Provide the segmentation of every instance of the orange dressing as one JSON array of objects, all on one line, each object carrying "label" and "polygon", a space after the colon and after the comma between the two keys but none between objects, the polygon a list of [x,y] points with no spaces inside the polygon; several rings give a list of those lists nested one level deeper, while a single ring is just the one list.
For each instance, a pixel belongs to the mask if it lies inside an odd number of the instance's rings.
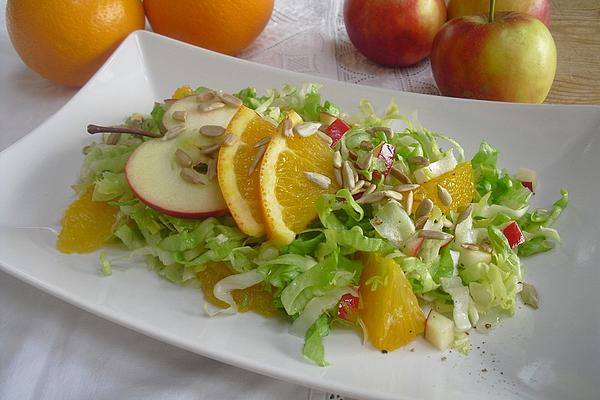
[{"label": "orange dressing", "polygon": [[[273,304],[273,298],[272,294],[265,290],[261,283],[242,290],[234,290],[232,294],[240,312],[252,311],[267,317],[274,315],[277,311]],[[206,269],[198,273],[197,277],[199,281],[205,297],[209,302],[219,307],[224,308],[229,306],[215,297],[213,293],[213,289],[216,283],[222,279],[232,274],[231,270],[222,262],[211,262],[206,265]]]},{"label": "orange dressing", "polygon": [[84,192],[80,197],[70,204],[65,213],[62,224],[62,228],[57,241],[57,249],[64,253],[88,253],[103,247],[112,234],[112,228],[116,220],[116,216],[118,208],[103,202],[96,202],[92,200],[93,187]]}]

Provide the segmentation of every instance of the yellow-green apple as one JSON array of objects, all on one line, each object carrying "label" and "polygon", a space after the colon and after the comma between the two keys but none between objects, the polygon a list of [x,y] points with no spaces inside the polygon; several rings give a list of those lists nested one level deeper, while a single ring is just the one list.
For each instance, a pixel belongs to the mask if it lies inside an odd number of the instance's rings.
[{"label": "yellow-green apple", "polygon": [[544,101],[552,85],[555,76],[557,59],[556,48],[553,38],[547,27],[538,19],[528,14],[513,12],[494,13],[492,9],[490,15],[460,17],[448,21],[436,36],[432,47],[431,64],[434,77],[440,91],[444,96],[528,103],[540,103]]},{"label": "yellow-green apple", "polygon": [[216,160],[205,153],[221,142],[224,136],[222,128],[226,127],[238,108],[234,106],[227,106],[209,111],[203,110],[196,96],[190,96],[174,102],[164,114],[162,122],[167,131],[164,137],[150,140],[143,143],[131,154],[126,164],[125,172],[128,183],[135,195],[144,203],[150,207],[168,215],[183,218],[202,218],[226,214],[228,210],[215,175],[216,169]]},{"label": "yellow-green apple", "polygon": [[385,66],[406,66],[414,64],[424,59],[430,54],[433,38],[446,20],[446,8],[444,0],[346,0],[344,6],[344,19],[347,32],[350,40],[357,49],[370,60]]},{"label": "yellow-green apple", "polygon": [[[551,19],[551,4],[550,0],[497,0],[496,5],[496,11],[516,11],[529,14],[541,20],[546,26],[550,27]],[[447,7],[448,13],[448,20],[457,17],[482,14],[488,12],[490,5],[490,0],[450,0]]]}]

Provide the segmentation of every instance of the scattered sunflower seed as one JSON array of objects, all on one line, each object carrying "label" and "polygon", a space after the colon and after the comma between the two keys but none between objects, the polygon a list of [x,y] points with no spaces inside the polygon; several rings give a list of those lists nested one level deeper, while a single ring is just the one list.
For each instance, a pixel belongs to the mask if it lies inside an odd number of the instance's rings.
[{"label": "scattered sunflower seed", "polygon": [[227,146],[230,146],[236,142],[237,142],[238,138],[237,136],[230,133],[227,133],[223,138],[223,144]]},{"label": "scattered sunflower seed", "polygon": [[192,168],[183,168],[180,173],[180,175],[183,179],[189,183],[196,184],[204,183],[205,177]]},{"label": "scattered sunflower seed", "polygon": [[349,150],[348,152],[348,156],[351,160],[356,161],[358,158],[358,156],[356,152],[352,150]]},{"label": "scattered sunflower seed", "polygon": [[428,216],[431,211],[432,211],[433,207],[433,203],[430,199],[426,198],[421,201],[415,212],[415,216],[417,219],[422,216]]},{"label": "scattered sunflower seed", "polygon": [[370,184],[365,191],[365,194],[370,194],[374,192],[377,188],[378,187],[374,184]]},{"label": "scattered sunflower seed", "polygon": [[211,111],[225,107],[225,103],[218,101],[211,101],[213,102],[200,103],[198,107],[199,111],[203,112],[207,112]]},{"label": "scattered sunflower seed", "polygon": [[342,157],[340,151],[335,151],[333,155],[333,164],[334,168],[338,169],[342,167]]},{"label": "scattered sunflower seed", "polygon": [[418,232],[418,236],[424,238],[428,239],[443,240],[448,240],[453,238],[454,237],[450,234],[444,232],[432,230],[419,230]]},{"label": "scattered sunflower seed", "polygon": [[175,153],[175,156],[176,160],[180,166],[185,167],[190,167],[193,165],[193,161],[190,155],[183,150],[181,149],[177,149]]},{"label": "scattered sunflower seed", "polygon": [[257,149],[257,150],[248,171],[248,176],[251,176],[258,166],[259,163],[264,155],[264,154],[266,150],[266,146],[262,146]]},{"label": "scattered sunflower seed", "polygon": [[216,162],[215,161],[211,159],[208,163],[207,176],[210,181],[214,180],[217,174]]},{"label": "scattered sunflower seed", "polygon": [[442,221],[444,227],[447,228],[453,228],[454,225],[451,220],[448,219],[444,217]]},{"label": "scattered sunflower seed", "polygon": [[468,243],[465,243],[461,244],[461,247],[467,250],[474,251],[481,251],[480,246],[476,245],[478,244]]},{"label": "scattered sunflower seed", "polygon": [[330,136],[323,132],[319,130],[316,133],[319,137],[321,139],[330,146],[333,144],[333,140]]},{"label": "scattered sunflower seed", "polygon": [[116,145],[118,142],[121,136],[121,133],[111,133],[107,134],[104,134],[103,136],[103,140],[105,144],[110,145]]},{"label": "scattered sunflower seed", "polygon": [[374,145],[371,142],[367,141],[362,141],[360,144],[361,149],[369,151],[373,149],[374,149]]},{"label": "scattered sunflower seed", "polygon": [[409,158],[408,162],[412,164],[424,166],[428,166],[430,163],[429,159],[426,158],[422,156],[416,156]]},{"label": "scattered sunflower seed", "polygon": [[366,132],[372,134],[379,132],[381,132],[385,134],[386,136],[391,133],[392,133],[392,131],[389,127],[379,126],[377,127],[372,127],[367,129]]},{"label": "scattered sunflower seed", "polygon": [[318,173],[305,171],[304,174],[307,179],[318,186],[324,189],[328,189],[331,184],[331,179],[328,177],[324,175]]},{"label": "scattered sunflower seed", "polygon": [[307,137],[312,135],[316,133],[322,124],[315,122],[305,122],[303,123],[295,126],[293,129],[295,133],[302,137]]},{"label": "scattered sunflower seed", "polygon": [[286,117],[283,122],[283,133],[285,137],[289,138],[293,137],[294,134],[293,129],[293,124],[292,120],[288,117]]},{"label": "scattered sunflower seed", "polygon": [[493,250],[491,246],[488,242],[482,241],[484,242],[479,243],[479,247],[481,251],[483,251],[487,253],[492,253]]},{"label": "scattered sunflower seed", "polygon": [[342,173],[343,183],[344,187],[345,187],[351,191],[354,189],[355,185],[354,175],[354,171],[349,161],[348,160],[344,161],[344,162],[342,166]]},{"label": "scattered sunflower seed", "polygon": [[265,136],[256,142],[253,147],[256,148],[267,145],[270,141],[271,140],[271,136]]},{"label": "scattered sunflower seed", "polygon": [[409,191],[406,196],[405,208],[406,212],[410,215],[412,212],[413,205],[414,199],[414,195],[413,191]]},{"label": "scattered sunflower seed", "polygon": [[185,122],[187,118],[187,111],[183,110],[178,110],[180,111],[174,111],[171,115],[174,120],[182,122]]},{"label": "scattered sunflower seed", "polygon": [[220,146],[219,142],[205,147],[200,148],[200,152],[203,154],[211,154],[218,150],[219,150]]},{"label": "scattered sunflower seed", "polygon": [[200,102],[207,102],[214,99],[216,97],[214,92],[212,90],[208,90],[196,95],[196,100]]},{"label": "scattered sunflower seed", "polygon": [[373,156],[374,155],[370,152],[366,153],[357,159],[356,164],[359,169],[365,170],[369,168],[372,162]]},{"label": "scattered sunflower seed", "polygon": [[181,125],[178,125],[172,129],[167,131],[162,138],[162,139],[166,141],[171,140],[175,138],[185,131],[185,127]]},{"label": "scattered sunflower seed", "polygon": [[381,192],[366,193],[361,196],[356,202],[359,204],[368,204],[375,203],[381,201],[385,197],[384,193],[380,191]]},{"label": "scattered sunflower seed", "polygon": [[219,91],[217,95],[222,102],[229,106],[234,107],[239,107],[242,103],[242,101],[238,98],[231,94]]},{"label": "scattered sunflower seed", "polygon": [[522,299],[525,304],[535,309],[539,309],[539,301],[538,294],[536,289],[533,285],[523,282],[522,286],[523,286],[522,290],[520,293]]},{"label": "scattered sunflower seed", "polygon": [[336,182],[340,188],[341,187],[343,186],[343,182],[342,173],[340,169],[336,168],[334,170],[334,175]]},{"label": "scattered sunflower seed", "polygon": [[418,229],[416,230],[422,229],[428,220],[428,218],[427,214],[416,219],[415,224],[415,229]]},{"label": "scattered sunflower seed", "polygon": [[353,177],[354,181],[354,185],[355,184],[359,181],[358,171],[357,173],[356,169],[352,168]]},{"label": "scattered sunflower seed", "polygon": [[199,132],[203,135],[209,137],[217,137],[222,135],[225,131],[225,130],[222,126],[216,125],[205,125],[199,128]]},{"label": "scattered sunflower seed", "polygon": [[401,184],[394,187],[394,190],[401,193],[406,192],[412,191],[420,187],[420,185],[418,184]]},{"label": "scattered sunflower seed", "polygon": [[351,192],[351,194],[355,194],[362,190],[365,184],[365,181],[361,179],[357,182],[356,183],[354,188]]},{"label": "scattered sunflower seed", "polygon": [[473,204],[469,204],[459,215],[457,219],[456,224],[457,225],[462,222],[470,216],[471,216],[472,212],[473,212],[474,206]]},{"label": "scattered sunflower seed", "polygon": [[402,194],[392,190],[385,190],[381,192],[384,193],[384,196],[391,199],[398,201],[400,201],[403,199],[403,195]]},{"label": "scattered sunflower seed", "polygon": [[390,169],[390,171],[391,175],[395,178],[401,182],[405,184],[409,184],[412,183],[411,179],[402,171],[398,168],[394,166]]},{"label": "scattered sunflower seed", "polygon": [[438,197],[442,203],[443,205],[448,206],[452,203],[452,198],[450,194],[446,188],[441,185],[437,184],[437,193]]}]

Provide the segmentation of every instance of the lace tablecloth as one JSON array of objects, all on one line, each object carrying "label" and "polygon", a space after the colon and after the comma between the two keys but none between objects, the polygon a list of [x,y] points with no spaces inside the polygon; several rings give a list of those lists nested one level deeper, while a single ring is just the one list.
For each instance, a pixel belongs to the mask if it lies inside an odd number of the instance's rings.
[{"label": "lace tablecloth", "polygon": [[[89,314],[39,291],[4,273],[0,273],[0,399],[7,399],[227,399],[303,399],[341,399],[341,397],[264,377],[207,359],[148,338]],[[278,0],[271,21],[259,39],[240,56],[246,59],[286,69],[362,84],[432,94],[437,93],[427,60],[411,68],[389,69],[380,67],[368,61],[352,47],[346,34],[341,13],[343,1],[299,0]],[[0,40],[0,150],[4,149],[41,123],[72,97],[75,91],[52,84],[30,71],[23,65],[10,44],[4,22],[5,0],[0,2],[1,15]]]}]

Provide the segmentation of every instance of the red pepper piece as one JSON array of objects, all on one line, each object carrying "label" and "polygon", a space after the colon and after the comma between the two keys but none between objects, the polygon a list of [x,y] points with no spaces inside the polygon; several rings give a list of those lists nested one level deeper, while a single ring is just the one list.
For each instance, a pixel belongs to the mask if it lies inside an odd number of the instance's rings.
[{"label": "red pepper piece", "polygon": [[516,221],[513,221],[507,225],[502,231],[508,241],[511,248],[515,248],[524,242],[525,238],[519,226]]},{"label": "red pepper piece", "polygon": [[351,127],[346,122],[339,118],[336,118],[326,129],[326,133],[330,136],[333,141],[332,146],[336,144],[342,137]]},{"label": "red pepper piece", "polygon": [[380,172],[385,176],[388,175],[393,165],[395,157],[395,146],[388,143],[386,143],[381,145],[377,154],[377,157],[385,162],[385,170]]},{"label": "red pepper piece", "polygon": [[359,298],[349,293],[347,293],[342,296],[338,305],[337,316],[341,319],[352,322],[356,321],[358,314]]}]

